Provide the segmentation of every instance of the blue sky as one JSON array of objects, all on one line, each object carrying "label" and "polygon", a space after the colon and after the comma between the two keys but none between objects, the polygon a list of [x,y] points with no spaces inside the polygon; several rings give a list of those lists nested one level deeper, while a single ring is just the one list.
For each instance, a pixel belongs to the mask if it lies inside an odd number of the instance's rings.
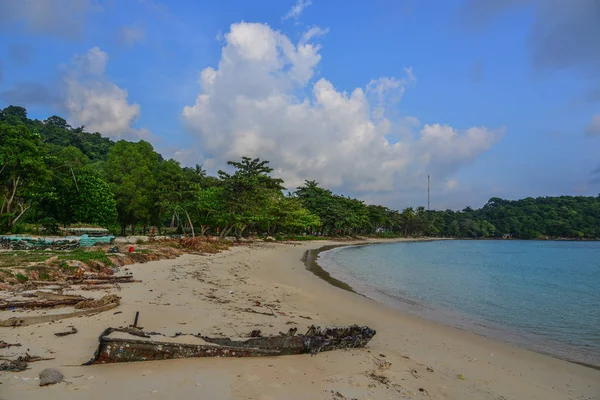
[{"label": "blue sky", "polygon": [[432,174],[432,205],[436,208],[480,207],[490,197],[514,198],[550,195],[597,195],[600,191],[600,5],[596,0],[447,0],[376,0],[368,2],[353,0],[171,1],[143,0],[0,0],[0,108],[10,104],[26,106],[30,116],[42,119],[57,113],[73,123],[115,138],[150,140],[157,150],[186,164],[202,163],[211,171],[223,167],[226,160],[248,154],[269,159],[291,188],[306,179],[316,179],[332,190],[396,208],[426,203],[426,175]]}]

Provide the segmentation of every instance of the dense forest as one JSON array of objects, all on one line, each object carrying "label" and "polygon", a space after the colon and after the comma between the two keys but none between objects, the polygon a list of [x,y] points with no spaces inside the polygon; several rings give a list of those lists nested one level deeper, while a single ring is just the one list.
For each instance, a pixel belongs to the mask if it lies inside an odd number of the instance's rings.
[{"label": "dense forest", "polygon": [[600,238],[600,197],[554,197],[530,198],[514,201],[492,198],[480,209],[429,211],[423,207],[394,210],[333,193],[311,180],[291,193],[285,190],[283,181],[272,176],[268,161],[248,158],[228,162],[230,172],[219,171],[217,176],[209,176],[201,166],[183,167],[173,159],[166,160],[147,142],[113,141],[96,133],[85,132],[84,127],[70,127],[62,117],[53,116],[43,121],[29,119],[24,107],[10,106],[0,111],[0,232],[23,233],[41,232],[55,234],[63,227],[80,225],[105,227],[117,234],[147,232],[152,226],[162,231],[199,235],[240,236],[254,234],[267,235],[323,235],[436,236],[474,238]]}]

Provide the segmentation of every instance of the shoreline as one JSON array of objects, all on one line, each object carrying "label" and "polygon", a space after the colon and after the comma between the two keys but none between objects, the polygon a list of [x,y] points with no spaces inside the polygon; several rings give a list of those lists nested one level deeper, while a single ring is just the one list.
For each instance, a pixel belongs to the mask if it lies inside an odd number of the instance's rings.
[{"label": "shoreline", "polygon": [[[474,323],[470,320],[468,316],[458,314],[467,321],[470,327],[463,327],[451,324],[446,321],[422,315],[417,312],[411,312],[396,304],[391,303],[404,302],[409,304],[416,305],[415,301],[411,299],[399,298],[392,297],[382,292],[379,292],[384,296],[394,300],[389,303],[377,299],[368,294],[358,290],[352,284],[331,275],[332,273],[318,263],[319,255],[338,248],[354,246],[363,246],[392,243],[401,242],[412,242],[442,240],[445,239],[432,239],[430,240],[404,240],[376,241],[368,243],[355,243],[331,245],[324,246],[317,249],[307,250],[302,259],[307,270],[335,287],[345,290],[364,297],[383,305],[390,305],[395,308],[404,313],[409,313],[425,320],[440,323],[451,328],[457,329],[484,337],[492,340],[496,340],[509,345],[541,354],[596,370],[600,371],[600,364],[594,364],[566,357],[562,357],[557,354],[527,345],[525,339],[517,332],[509,332],[518,336],[516,337],[522,339],[522,343],[505,339],[500,335],[487,334],[479,331],[473,328]],[[501,332],[500,327],[490,326],[485,328],[493,332]]]},{"label": "shoreline", "polygon": [[[402,312],[346,290],[340,290],[306,270],[301,259],[306,252],[328,245],[353,244],[328,241],[316,243],[259,243],[235,247],[221,253],[208,255],[185,255],[173,260],[164,260],[128,266],[139,283],[121,285],[121,290],[107,290],[121,297],[121,304],[115,311],[54,323],[2,329],[3,341],[22,344],[22,348],[0,349],[0,355],[27,353],[55,359],[30,363],[31,369],[20,373],[0,372],[0,397],[7,399],[52,399],[105,398],[160,399],[200,397],[214,399],[245,399],[266,400],[284,398],[291,400],[356,398],[361,399],[402,398],[517,400],[542,399],[546,400],[595,399],[600,393],[600,372],[589,368],[512,346]],[[260,329],[264,335],[276,335],[293,327],[303,333],[310,325],[367,325],[378,332],[366,348],[327,352],[311,355],[247,358],[202,358],[86,366],[79,365],[90,359],[97,346],[99,333],[108,327],[126,326],[132,323],[136,312],[140,312],[140,324],[146,330],[172,335],[177,332],[236,338],[245,337],[253,330]],[[40,388],[35,378],[43,368],[59,368],[69,382]],[[77,334],[60,338],[53,334],[72,324],[79,330]],[[16,315],[7,310],[0,317]],[[246,308],[265,313],[245,312]],[[268,307],[276,311],[271,316]]]}]

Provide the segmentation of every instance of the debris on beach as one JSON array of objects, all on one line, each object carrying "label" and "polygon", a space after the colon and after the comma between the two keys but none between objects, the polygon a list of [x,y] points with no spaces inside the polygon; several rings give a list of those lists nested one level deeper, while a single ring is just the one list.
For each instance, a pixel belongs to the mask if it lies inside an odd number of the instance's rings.
[{"label": "debris on beach", "polygon": [[38,386],[45,386],[55,384],[63,381],[64,376],[61,372],[56,369],[52,368],[46,368],[40,372],[39,377],[40,382]]},{"label": "debris on beach", "polygon": [[0,365],[0,371],[21,372],[26,370],[28,366],[27,362],[15,360],[11,360],[13,361],[6,361],[1,364]]},{"label": "debris on beach", "polygon": [[0,349],[14,347],[19,347],[22,345],[19,343],[8,343],[4,341],[0,341]]},{"label": "debris on beach", "polygon": [[12,327],[32,325],[36,324],[52,322],[64,319],[92,315],[109,310],[116,307],[120,304],[120,298],[115,295],[107,295],[99,300],[95,300],[83,298],[82,302],[92,301],[95,303],[85,303],[85,305],[90,305],[103,304],[99,306],[91,308],[79,309],[78,310],[60,314],[52,314],[29,316],[22,316],[9,318],[5,320],[0,320],[0,327]]},{"label": "debris on beach", "polygon": [[29,294],[26,297],[23,295],[19,297],[24,297],[16,300],[0,300],[0,310],[23,308],[29,309],[36,308],[48,308],[69,305],[75,305],[83,301],[88,299],[82,296],[56,294],[42,291],[37,291],[37,292]]},{"label": "debris on beach", "polygon": [[120,301],[120,297],[116,295],[112,294],[108,294],[97,300],[91,299],[87,299],[76,304],[75,307],[77,309],[88,309],[97,308],[111,304],[118,304]]},{"label": "debris on beach", "polygon": [[[305,354],[316,354],[322,351],[341,349],[365,347],[377,332],[369,327],[353,325],[338,327],[322,327],[311,326],[305,334],[296,335],[293,329],[285,335],[261,337],[255,337],[244,340],[232,340],[228,338],[207,337],[200,335],[189,335],[201,340],[198,344],[162,341],[156,341],[153,337],[165,335],[152,332],[148,333],[136,328],[109,328],[102,332],[99,339],[99,345],[92,359],[83,365],[185,358],[206,357],[252,357]],[[136,338],[110,337],[112,333],[126,333]],[[183,334],[176,334],[173,338],[177,338]]]},{"label": "debris on beach", "polygon": [[73,326],[67,326],[68,328],[72,328],[68,331],[58,332],[54,333],[55,336],[61,337],[69,335],[75,334],[79,331]]}]

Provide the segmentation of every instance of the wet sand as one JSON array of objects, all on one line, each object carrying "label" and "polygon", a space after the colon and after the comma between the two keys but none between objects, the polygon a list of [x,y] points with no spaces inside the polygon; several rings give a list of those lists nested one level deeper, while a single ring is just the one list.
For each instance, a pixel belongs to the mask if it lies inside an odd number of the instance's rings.
[{"label": "wet sand", "polygon": [[[0,328],[0,339],[10,343],[19,342],[24,346],[0,350],[2,357],[27,353],[56,359],[29,364],[31,369],[20,373],[0,372],[0,399],[55,399],[101,398],[160,399],[183,398],[228,399],[421,399],[600,399],[600,371],[511,346],[488,338],[419,318],[334,286],[306,270],[302,260],[306,251],[337,242],[308,242],[295,244],[256,244],[209,256],[187,255],[179,258],[129,266],[139,283],[121,285],[121,290],[80,293],[100,297],[109,291],[122,297],[121,306],[101,314],[54,323],[15,328]],[[366,349],[342,350],[311,355],[259,358],[190,359],[88,366],[79,366],[91,358],[97,346],[98,335],[104,328],[131,325],[136,311],[140,312],[139,324],[147,331],[155,331],[170,335],[179,332],[236,338],[259,328],[265,336],[296,327],[301,332],[311,325],[367,325],[377,330],[377,334]],[[40,388],[35,378],[41,370],[49,367],[59,368],[66,377],[66,383]],[[79,329],[76,335],[56,337],[53,332],[64,331],[69,324]],[[246,312],[247,307],[268,314],[273,310],[275,315],[265,315]],[[19,314],[3,310],[1,319]]]}]

